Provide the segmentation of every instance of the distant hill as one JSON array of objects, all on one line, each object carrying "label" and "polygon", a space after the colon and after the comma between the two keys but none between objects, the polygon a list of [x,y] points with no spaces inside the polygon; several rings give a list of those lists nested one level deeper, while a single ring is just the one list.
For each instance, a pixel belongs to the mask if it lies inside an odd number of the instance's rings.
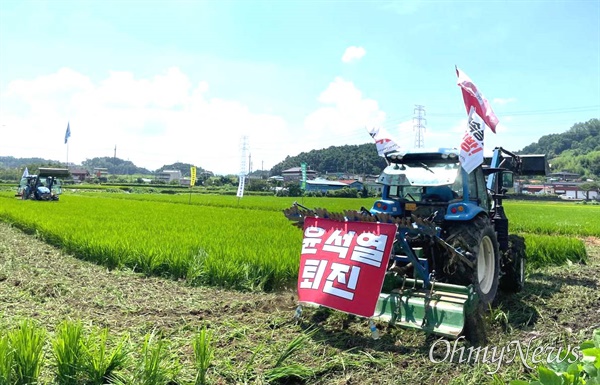
[{"label": "distant hill", "polygon": [[543,136],[535,143],[530,144],[517,153],[521,154],[546,154],[553,172],[564,171],[577,173],[584,177],[598,180],[600,176],[600,119],[592,119],[586,122],[574,124],[568,131],[558,134],[551,134]]},{"label": "distant hill", "polygon": [[[179,170],[184,177],[190,177],[191,168],[192,164],[178,162],[168,165],[164,165],[156,171],[173,170]],[[207,176],[211,176],[214,174],[211,172],[206,170],[201,167],[196,166],[196,171],[198,178],[202,174],[206,174]]]},{"label": "distant hill", "polygon": [[578,156],[587,154],[594,151],[600,151],[600,119],[592,119],[586,122],[574,124],[568,131],[558,134],[551,134],[542,136],[538,141],[523,148],[520,153],[525,154],[544,153],[550,158],[555,158],[567,151],[570,151],[570,155]]},{"label": "distant hill", "polygon": [[92,172],[94,168],[106,168],[109,174],[118,175],[147,174],[152,172],[145,168],[138,167],[130,161],[114,157],[95,157],[97,158],[87,159],[82,162],[82,167],[91,172]]},{"label": "distant hill", "polygon": [[[151,174],[154,172],[144,168],[136,166],[133,162],[114,157],[95,157],[97,158],[87,159],[80,165],[72,165],[71,168],[82,168],[92,172],[94,168],[106,168],[109,174],[116,175]],[[0,157],[0,169],[23,169],[27,167],[36,169],[40,166],[65,167],[65,164],[60,162],[41,158],[17,158],[9,156],[7,157]],[[177,162],[169,165],[165,165],[155,171],[170,170],[180,170],[183,176],[190,176],[190,170],[191,164]],[[213,176],[213,173],[197,166],[197,175]]]},{"label": "distant hill", "polygon": [[0,181],[19,181],[26,167],[29,173],[36,174],[40,166],[41,167],[64,167],[63,163],[57,161],[40,158],[16,158],[9,156],[0,156]]},{"label": "distant hill", "polygon": [[64,164],[58,161],[45,159],[41,158],[17,158],[10,156],[0,156],[0,168],[8,169],[19,168],[24,168],[29,165],[34,164],[39,165],[43,165],[64,166]]},{"label": "distant hill", "polygon": [[294,167],[300,167],[301,163],[305,162],[309,168],[323,174],[327,173],[348,172],[359,174],[379,174],[386,165],[384,158],[378,156],[375,144],[373,142],[359,145],[332,146],[328,148],[319,150],[312,150],[309,152],[303,152],[296,156],[292,157],[288,156],[281,162],[275,165],[270,171],[272,175],[281,175],[283,170]]},{"label": "distant hill", "polygon": [[[542,136],[538,142],[530,144],[517,153],[519,154],[546,154],[553,172],[566,171],[577,173],[586,178],[600,179],[600,120],[592,119],[584,123],[576,123],[565,133]],[[367,143],[362,145],[347,146],[334,146],[324,149],[301,153],[297,156],[287,157],[270,170],[271,175],[281,175],[283,170],[294,167],[299,167],[302,162],[306,162],[307,166],[321,174],[341,172],[349,172],[357,174],[379,174],[386,164],[384,159],[378,156],[374,143]]]}]

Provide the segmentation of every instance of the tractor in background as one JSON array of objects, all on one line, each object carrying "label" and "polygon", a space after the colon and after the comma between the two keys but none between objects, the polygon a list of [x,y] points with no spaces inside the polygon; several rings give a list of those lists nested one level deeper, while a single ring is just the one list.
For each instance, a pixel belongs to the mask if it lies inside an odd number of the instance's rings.
[{"label": "tractor in background", "polygon": [[16,196],[17,196],[24,200],[53,201],[59,201],[59,195],[62,194],[62,182],[61,178],[65,178],[70,175],[69,170],[64,168],[39,168],[37,175],[27,175],[22,178],[19,185]]},{"label": "tractor in background", "polygon": [[296,203],[284,212],[285,216],[301,228],[306,217],[328,218],[333,220],[393,223],[398,226],[384,282],[373,317],[390,323],[453,338],[463,334],[473,342],[485,340],[485,331],[480,329],[481,311],[493,303],[499,289],[509,292],[518,292],[523,288],[525,276],[525,243],[523,238],[509,233],[509,222],[502,204],[508,189],[513,187],[513,175],[547,175],[548,165],[544,155],[531,155],[519,156],[498,146],[485,162],[470,173],[466,173],[460,163],[458,150],[445,148],[430,150],[420,148],[407,151],[397,151],[386,154],[387,166],[376,181],[382,185],[382,195],[371,208],[335,213],[322,209],[311,209]]}]

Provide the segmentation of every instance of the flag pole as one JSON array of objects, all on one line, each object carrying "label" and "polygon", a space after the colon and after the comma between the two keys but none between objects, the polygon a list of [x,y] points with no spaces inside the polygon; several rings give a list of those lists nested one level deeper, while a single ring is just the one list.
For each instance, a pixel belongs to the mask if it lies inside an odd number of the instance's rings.
[{"label": "flag pole", "polygon": [[67,129],[65,133],[65,143],[67,146],[67,160],[66,158],[67,164],[67,169],[69,168],[68,155],[69,146],[68,144],[68,140],[71,135],[70,130],[70,122],[68,122]]}]

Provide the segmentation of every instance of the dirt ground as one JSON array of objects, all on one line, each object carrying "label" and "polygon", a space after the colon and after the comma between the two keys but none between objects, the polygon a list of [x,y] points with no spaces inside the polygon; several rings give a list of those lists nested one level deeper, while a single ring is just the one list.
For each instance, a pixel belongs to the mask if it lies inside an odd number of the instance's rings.
[{"label": "dirt ground", "polygon": [[[130,271],[114,271],[76,259],[4,223],[0,223],[0,330],[8,330],[24,318],[33,319],[48,330],[50,338],[58,323],[66,319],[82,320],[86,327],[107,326],[114,337],[129,333],[133,351],[142,342],[145,334],[155,331],[166,338],[182,367],[178,383],[191,383],[193,378],[191,341],[197,330],[206,325],[213,334],[216,352],[208,376],[209,382],[215,384],[303,383],[308,384],[392,384],[424,382],[434,384],[502,384],[514,379],[528,379],[533,371],[518,360],[495,367],[490,363],[431,362],[430,353],[440,361],[444,353],[432,348],[437,339],[420,332],[388,327],[380,322],[381,339],[372,340],[365,320],[322,309],[305,309],[302,323],[293,320],[296,299],[295,292],[267,293],[247,293],[218,288],[190,287],[184,283],[155,277],[145,277]],[[500,297],[498,305],[486,313],[490,346],[502,346],[514,341],[528,342],[533,339],[556,346],[577,345],[590,337],[593,330],[600,327],[600,240],[589,236],[586,240],[589,257],[587,264],[575,264],[535,270],[528,273],[526,290],[510,297]],[[306,335],[299,349],[278,365],[290,370],[277,381],[272,375],[278,359],[294,339]],[[44,381],[51,383],[51,354],[47,351]]]}]

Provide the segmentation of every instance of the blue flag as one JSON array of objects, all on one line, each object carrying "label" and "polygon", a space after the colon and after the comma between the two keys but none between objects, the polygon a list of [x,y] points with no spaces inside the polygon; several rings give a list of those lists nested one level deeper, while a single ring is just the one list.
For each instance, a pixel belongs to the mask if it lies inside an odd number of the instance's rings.
[{"label": "blue flag", "polygon": [[71,135],[70,127],[70,123],[68,123],[67,129],[65,135],[65,144],[67,144],[68,140],[68,139]]}]

